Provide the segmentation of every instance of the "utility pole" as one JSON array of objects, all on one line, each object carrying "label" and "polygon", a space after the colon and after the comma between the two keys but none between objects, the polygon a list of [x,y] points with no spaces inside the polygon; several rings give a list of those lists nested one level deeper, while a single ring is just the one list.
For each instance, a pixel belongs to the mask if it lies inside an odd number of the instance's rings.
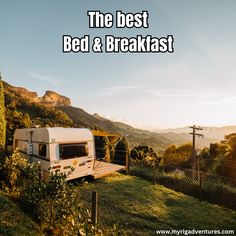
[{"label": "utility pole", "polygon": [[198,131],[203,130],[203,127],[198,126],[195,125],[188,127],[192,129],[192,132],[188,134],[194,135],[193,136],[192,147],[193,148],[192,151],[192,168],[194,172],[196,165],[196,149],[195,151],[196,147],[195,142],[196,136],[201,137],[203,137],[203,134],[197,133],[195,132]]}]

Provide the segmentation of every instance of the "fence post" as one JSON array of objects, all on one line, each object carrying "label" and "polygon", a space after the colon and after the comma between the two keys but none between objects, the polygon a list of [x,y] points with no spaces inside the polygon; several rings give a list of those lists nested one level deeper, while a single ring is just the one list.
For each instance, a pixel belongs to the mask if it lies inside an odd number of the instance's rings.
[{"label": "fence post", "polygon": [[199,185],[201,189],[202,186],[202,172],[199,172]]},{"label": "fence post", "polygon": [[156,161],[154,161],[153,166],[153,171],[152,169],[153,173],[153,184],[156,184],[156,175],[157,169],[157,165]]},{"label": "fence post", "polygon": [[200,171],[199,162],[199,158],[197,158],[197,177],[200,182]]},{"label": "fence post", "polygon": [[130,169],[130,155],[128,151],[126,154],[126,174],[128,174]]},{"label": "fence post", "polygon": [[204,173],[200,172],[199,173],[199,198],[202,199],[202,174]]},{"label": "fence post", "polygon": [[98,193],[95,191],[93,191],[92,194],[92,222],[94,226],[97,224],[97,216],[98,200]]},{"label": "fence post", "polygon": [[153,184],[155,184],[157,180],[157,173],[159,165],[162,159],[160,158],[156,158],[158,159],[154,160],[153,165]]}]

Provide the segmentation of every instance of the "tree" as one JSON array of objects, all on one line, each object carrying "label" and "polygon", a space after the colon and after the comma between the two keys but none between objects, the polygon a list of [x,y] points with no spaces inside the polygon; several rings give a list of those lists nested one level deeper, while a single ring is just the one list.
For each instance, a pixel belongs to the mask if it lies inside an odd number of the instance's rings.
[{"label": "tree", "polygon": [[152,147],[149,147],[145,145],[140,145],[133,148],[130,153],[130,156],[134,161],[139,162],[141,163],[139,164],[148,165],[148,166],[152,165],[153,161],[157,160],[158,156],[156,152],[154,151]]},{"label": "tree", "polygon": [[6,135],[6,128],[5,111],[4,94],[4,92],[3,83],[1,77],[1,73],[0,75],[0,151],[3,151],[5,149]]},{"label": "tree", "polygon": [[227,135],[226,134],[225,139],[228,145],[230,150],[229,151],[229,156],[232,158],[236,159],[236,133],[232,133],[232,134]]},{"label": "tree", "polygon": [[192,152],[192,144],[187,143],[187,144],[180,145],[177,149],[178,159],[180,163],[185,163],[190,161],[191,160]]},{"label": "tree", "polygon": [[131,150],[130,155],[132,159],[137,160],[139,159],[139,151],[135,148]]},{"label": "tree", "polygon": [[15,129],[22,128],[29,128],[32,126],[32,122],[28,114],[27,113],[23,113],[12,109],[6,109],[6,113],[7,127],[7,133],[6,131],[7,137],[7,143],[8,145],[12,144],[13,140],[13,136],[15,131]]},{"label": "tree", "polygon": [[216,158],[219,154],[220,154],[219,149],[220,144],[216,143],[212,143],[210,144],[209,153],[212,159]]},{"label": "tree", "polygon": [[176,145],[172,145],[168,147],[167,148],[164,153],[163,156],[163,164],[164,166],[171,165],[175,164],[176,158],[176,149],[177,149]]},{"label": "tree", "polygon": [[191,156],[192,150],[192,145],[190,144],[184,144],[176,148],[176,145],[172,145],[168,147],[165,151],[163,155],[163,164],[164,166],[173,165],[183,165],[189,164]]},{"label": "tree", "polygon": [[235,172],[236,164],[235,160],[236,154],[236,134],[231,134],[226,136],[225,135],[225,140],[220,142],[221,143],[211,143],[209,147],[210,148],[205,148],[201,151],[200,155],[202,162],[201,170],[206,171],[213,174],[227,176],[231,178],[234,177],[234,180],[236,176]]}]

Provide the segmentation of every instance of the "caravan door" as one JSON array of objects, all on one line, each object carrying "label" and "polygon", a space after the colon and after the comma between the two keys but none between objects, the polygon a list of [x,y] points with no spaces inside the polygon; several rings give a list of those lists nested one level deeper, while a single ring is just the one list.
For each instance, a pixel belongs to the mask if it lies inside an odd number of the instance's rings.
[{"label": "caravan door", "polygon": [[[59,144],[60,162],[62,172],[65,172],[70,175],[68,175],[67,179],[73,179],[93,174],[93,170],[94,156],[93,152],[91,151],[91,147],[92,143],[88,142],[82,142],[80,143],[73,143]],[[72,173],[71,169],[73,169]]]}]

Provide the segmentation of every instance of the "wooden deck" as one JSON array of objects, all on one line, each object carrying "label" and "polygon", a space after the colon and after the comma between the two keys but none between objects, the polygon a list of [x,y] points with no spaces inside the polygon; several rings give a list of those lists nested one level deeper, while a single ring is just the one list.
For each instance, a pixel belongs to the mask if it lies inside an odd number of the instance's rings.
[{"label": "wooden deck", "polygon": [[94,179],[100,178],[104,176],[106,176],[118,171],[125,170],[126,168],[126,166],[110,163],[108,163],[100,161],[95,161],[94,170],[94,176],[93,174]]}]

